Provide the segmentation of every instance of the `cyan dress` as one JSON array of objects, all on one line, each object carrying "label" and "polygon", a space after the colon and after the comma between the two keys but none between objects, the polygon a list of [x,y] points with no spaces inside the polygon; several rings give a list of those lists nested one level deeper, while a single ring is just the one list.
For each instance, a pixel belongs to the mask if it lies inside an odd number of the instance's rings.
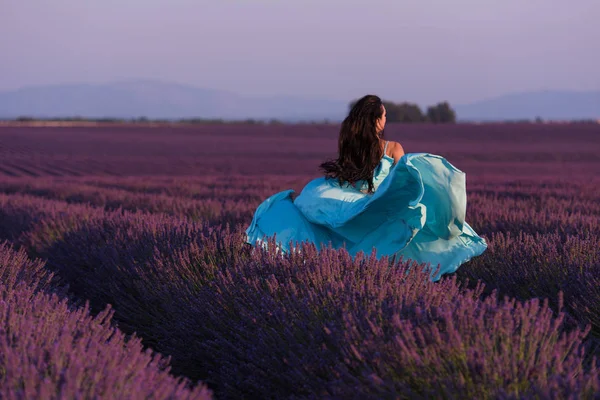
[{"label": "cyan dress", "polygon": [[[431,263],[431,280],[436,281],[444,274],[455,272],[460,265],[486,251],[487,243],[465,222],[466,206],[466,175],[440,156],[427,153],[407,153],[394,165],[394,159],[384,155],[374,173],[375,193],[367,194],[348,184],[340,185],[335,179],[323,177],[310,181],[296,198],[292,201],[293,190],[282,191],[271,196],[260,204],[246,232],[248,244],[266,244],[266,239],[275,236],[279,249],[284,252],[289,251],[289,243],[312,242],[319,248],[330,245],[335,248],[344,247],[353,257],[360,251],[369,254],[375,249],[377,258],[396,255],[422,263]],[[439,263],[440,267],[438,273],[433,275]],[[362,187],[367,188],[366,181]]]}]

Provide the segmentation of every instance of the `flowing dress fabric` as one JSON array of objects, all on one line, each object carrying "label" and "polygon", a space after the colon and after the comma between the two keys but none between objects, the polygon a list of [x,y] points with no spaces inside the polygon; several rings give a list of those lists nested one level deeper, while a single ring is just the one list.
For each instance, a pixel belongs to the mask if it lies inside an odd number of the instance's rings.
[{"label": "flowing dress fabric", "polygon": [[266,239],[274,236],[279,249],[284,252],[290,251],[289,245],[308,241],[320,248],[330,245],[334,248],[344,247],[353,257],[360,252],[370,254],[375,248],[377,258],[397,256],[427,264],[431,268],[431,280],[436,281],[444,274],[455,272],[460,265],[481,254],[487,249],[487,243],[465,222],[466,208],[466,174],[456,168],[443,157],[427,153],[410,153],[404,155],[394,166],[392,157],[384,155],[374,173],[375,192],[371,194],[362,193],[359,188],[366,188],[366,181],[357,187],[347,184],[341,185],[334,179],[323,177],[310,181],[296,198],[292,201],[293,190],[282,191],[271,196],[259,205],[251,223],[246,231],[248,243],[266,245]]}]

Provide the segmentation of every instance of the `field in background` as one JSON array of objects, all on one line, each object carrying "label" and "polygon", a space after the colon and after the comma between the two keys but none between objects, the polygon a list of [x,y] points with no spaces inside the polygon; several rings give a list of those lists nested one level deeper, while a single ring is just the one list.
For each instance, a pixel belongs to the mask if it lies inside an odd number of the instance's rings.
[{"label": "field in background", "polygon": [[[318,163],[335,154],[338,127],[334,125],[202,125],[198,126],[144,127],[118,126],[84,127],[0,127],[0,174],[9,176],[162,175],[202,176],[208,173],[237,173],[247,175],[316,175]],[[555,179],[595,177],[593,169],[600,164],[600,125],[588,124],[558,125],[529,124],[449,125],[391,125],[386,128],[386,136],[403,144],[406,152],[428,152],[442,155],[470,176],[516,178],[521,176],[544,177]]]},{"label": "field in background", "polygon": [[[260,202],[277,191],[301,188],[319,174],[318,164],[336,153],[337,125],[211,125],[168,127],[0,127],[0,237],[34,258],[42,258],[47,269],[56,272],[55,287],[67,287],[72,301],[89,301],[95,314],[111,303],[119,328],[126,333],[137,332],[145,346],[172,357],[173,373],[195,380],[202,380],[224,397],[276,397],[322,395],[363,398],[412,393],[417,397],[438,397],[451,392],[460,397],[495,398],[503,393],[522,394],[576,393],[583,399],[600,390],[600,374],[592,368],[600,339],[600,125],[491,124],[487,125],[388,125],[385,137],[401,142],[407,152],[427,152],[441,155],[467,174],[467,222],[490,243],[487,251],[435,286],[417,278],[411,286],[401,286],[403,273],[395,275],[381,263],[353,263],[340,255],[307,255],[307,260],[282,261],[273,256],[247,253],[242,233]],[[525,309],[512,303],[494,303],[495,294],[529,302]],[[575,333],[562,342],[559,335],[563,328]],[[547,299],[551,311],[538,305],[535,299]],[[584,343],[585,353],[578,353],[578,340]]]}]

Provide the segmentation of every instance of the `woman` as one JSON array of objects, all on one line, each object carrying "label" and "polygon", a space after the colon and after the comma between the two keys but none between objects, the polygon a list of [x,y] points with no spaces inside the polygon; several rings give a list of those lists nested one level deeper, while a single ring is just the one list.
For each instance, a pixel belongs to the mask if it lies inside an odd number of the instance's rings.
[{"label": "woman", "polygon": [[353,256],[360,252],[369,254],[375,249],[377,257],[396,256],[426,264],[431,267],[431,280],[438,281],[441,275],[454,272],[460,265],[485,251],[487,244],[465,221],[466,207],[466,175],[440,156],[424,153],[405,154],[401,144],[383,140],[383,134],[386,122],[386,111],[380,97],[368,94],[356,102],[343,122],[340,131],[338,145],[338,158],[321,164],[324,176],[310,181],[296,198],[292,199],[293,190],[287,190],[273,195],[260,204],[246,233],[249,244],[266,244],[266,239],[275,236],[278,247],[285,252],[290,250],[290,246],[307,241],[313,243],[319,248],[330,245],[335,248],[344,247]]}]

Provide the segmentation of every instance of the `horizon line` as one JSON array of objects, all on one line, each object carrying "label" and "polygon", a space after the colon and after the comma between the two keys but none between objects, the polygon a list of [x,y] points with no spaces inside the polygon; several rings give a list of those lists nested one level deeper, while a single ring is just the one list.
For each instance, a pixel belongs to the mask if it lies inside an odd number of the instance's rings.
[{"label": "horizon line", "polygon": [[[190,83],[184,83],[173,80],[168,80],[160,78],[123,78],[100,82],[88,82],[90,81],[52,83],[42,84],[25,84],[13,89],[0,89],[0,94],[12,93],[30,89],[47,88],[71,86],[79,86],[98,87],[131,83],[152,83],[178,86],[202,90],[224,93],[247,99],[291,98],[296,99],[310,99],[326,101],[333,101],[348,102],[355,99],[346,100],[338,98],[324,97],[308,95],[280,94],[263,95],[257,94],[246,95],[227,89],[221,89],[213,87],[201,86]],[[527,94],[550,93],[569,93],[573,94],[600,93],[600,89],[590,89],[586,90],[578,89],[550,88],[540,88],[540,89],[513,91],[491,96],[483,97],[477,100],[461,103],[455,103],[456,106],[467,106],[511,96]],[[395,103],[411,102],[406,100],[398,101],[389,100]]]}]

